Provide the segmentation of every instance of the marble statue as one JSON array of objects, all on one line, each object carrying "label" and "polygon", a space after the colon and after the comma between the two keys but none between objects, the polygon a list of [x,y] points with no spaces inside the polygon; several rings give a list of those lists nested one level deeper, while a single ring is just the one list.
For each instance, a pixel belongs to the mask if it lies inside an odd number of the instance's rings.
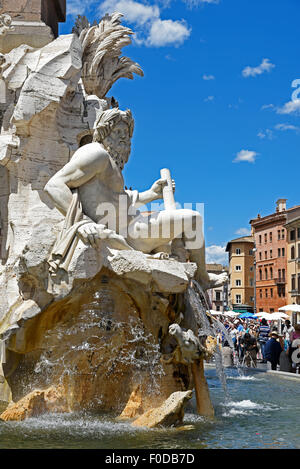
[{"label": "marble statue", "polygon": [[[48,181],[45,187],[46,191],[63,215],[70,217],[70,211],[78,211],[76,204],[72,204],[73,196],[72,190],[78,191],[78,198],[77,205],[81,204],[82,211],[80,219],[77,223],[77,230],[72,232],[72,237],[77,235],[85,242],[96,248],[103,239],[107,239],[113,243],[115,249],[136,250],[148,254],[164,247],[180,237],[187,241],[187,245],[194,243],[198,246],[189,250],[189,259],[197,264],[197,271],[195,277],[204,289],[223,284],[227,277],[226,273],[219,276],[211,276],[206,272],[205,261],[205,250],[201,217],[198,212],[186,209],[171,209],[149,214],[146,218],[135,209],[150,202],[163,198],[163,188],[167,183],[166,179],[159,179],[147,190],[143,192],[125,190],[122,170],[129,159],[134,123],[130,110],[122,111],[115,107],[100,113],[96,122],[92,143],[84,145],[76,151],[70,161]],[[55,249],[49,262],[52,270],[59,266],[61,249],[57,251],[57,257]],[[111,211],[107,225],[107,211]],[[65,242],[68,247],[71,241],[66,238]],[[62,252],[66,250],[63,245]],[[135,215],[129,214],[135,211]]]}]

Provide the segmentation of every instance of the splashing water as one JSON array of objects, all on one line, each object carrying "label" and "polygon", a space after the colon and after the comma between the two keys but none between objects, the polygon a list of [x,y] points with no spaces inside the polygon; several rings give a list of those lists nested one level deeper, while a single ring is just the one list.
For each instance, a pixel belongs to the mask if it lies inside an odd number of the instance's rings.
[{"label": "splashing water", "polygon": [[[214,319],[211,323],[206,313],[206,311],[210,309],[204,292],[200,284],[196,280],[192,280],[193,288],[189,287],[188,289],[187,296],[189,302],[195,314],[196,320],[199,326],[198,333],[199,337],[204,336],[211,336],[216,337],[220,331],[223,332],[229,344],[233,349],[233,343],[226,329],[220,321]],[[223,388],[226,400],[229,399],[225,372],[224,369],[222,352],[219,346],[217,346],[214,355],[216,370],[218,377]]]},{"label": "splashing water", "polygon": [[[96,291],[90,302],[84,305],[81,311],[73,318],[69,318],[45,334],[45,349],[40,356],[34,370],[37,380],[42,379],[47,385],[52,383],[53,372],[60,375],[59,382],[63,383],[64,377],[81,374],[77,364],[81,359],[90,364],[90,368],[84,373],[96,374],[100,365],[96,357],[105,357],[105,372],[110,375],[121,365],[126,369],[130,369],[137,384],[141,378],[141,370],[146,371],[149,377],[149,392],[157,393],[160,387],[159,380],[164,374],[164,370],[160,360],[160,348],[151,333],[147,333],[140,318],[133,316],[127,321],[117,321],[113,314],[113,306],[100,304]],[[57,343],[57,338],[65,339],[66,343],[65,347]]]}]

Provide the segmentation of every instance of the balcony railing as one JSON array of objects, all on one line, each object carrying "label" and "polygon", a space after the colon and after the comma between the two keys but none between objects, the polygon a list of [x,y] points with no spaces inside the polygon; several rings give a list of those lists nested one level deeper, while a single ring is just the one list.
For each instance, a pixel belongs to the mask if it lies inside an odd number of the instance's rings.
[{"label": "balcony railing", "polygon": [[290,294],[291,292],[291,297],[295,297],[300,296],[300,290],[291,290]]},{"label": "balcony railing", "polygon": [[278,278],[274,278],[275,283],[279,285],[285,284],[286,282],[286,281],[285,277],[276,277]]}]

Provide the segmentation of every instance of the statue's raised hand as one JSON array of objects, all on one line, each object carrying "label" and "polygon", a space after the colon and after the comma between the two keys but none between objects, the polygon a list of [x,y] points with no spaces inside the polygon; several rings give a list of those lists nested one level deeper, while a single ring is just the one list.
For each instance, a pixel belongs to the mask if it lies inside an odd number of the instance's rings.
[{"label": "statue's raised hand", "polygon": [[124,237],[118,234],[113,230],[108,229],[104,225],[91,222],[83,225],[79,228],[77,232],[79,237],[84,243],[89,244],[96,250],[102,240],[109,240],[109,247],[120,250],[123,249],[131,250],[133,247],[129,246]]},{"label": "statue's raised hand", "polygon": [[[166,185],[167,184],[167,180],[162,178],[155,181],[150,190],[153,193],[154,199],[162,199],[163,197],[163,189]],[[175,191],[175,182],[172,178],[172,187],[174,193]]]}]

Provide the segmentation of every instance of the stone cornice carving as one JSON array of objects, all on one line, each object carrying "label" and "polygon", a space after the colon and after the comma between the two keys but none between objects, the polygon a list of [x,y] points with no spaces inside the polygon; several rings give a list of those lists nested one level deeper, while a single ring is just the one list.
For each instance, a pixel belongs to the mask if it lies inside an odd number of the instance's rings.
[{"label": "stone cornice carving", "polygon": [[7,32],[14,30],[14,28],[11,24],[12,22],[12,18],[7,14],[5,13],[0,15],[0,36],[3,36],[7,34]]}]

